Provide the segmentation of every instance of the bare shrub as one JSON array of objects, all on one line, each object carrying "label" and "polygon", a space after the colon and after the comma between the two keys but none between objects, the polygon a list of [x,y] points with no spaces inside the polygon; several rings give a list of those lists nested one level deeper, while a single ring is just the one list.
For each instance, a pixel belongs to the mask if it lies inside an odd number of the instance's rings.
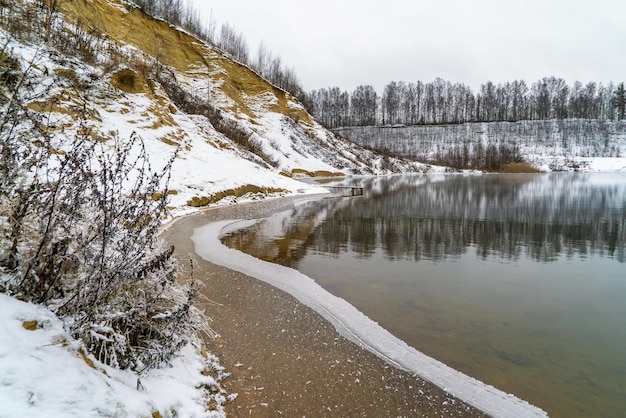
[{"label": "bare shrub", "polygon": [[[44,304],[63,319],[71,335],[84,341],[86,347],[102,362],[118,367],[140,371],[154,367],[166,361],[204,326],[201,314],[191,306],[196,294],[193,278],[186,287],[175,283],[179,264],[172,258],[173,248],[165,247],[158,237],[161,220],[166,212],[168,181],[173,156],[162,170],[152,170],[141,137],[135,134],[126,140],[116,139],[113,144],[93,140],[85,124],[72,139],[57,140],[45,125],[45,115],[27,111],[21,102],[29,79],[27,71],[23,71],[15,85],[5,83],[0,85],[2,96],[7,98],[0,107],[1,164],[0,169],[0,270],[7,279],[0,281],[0,291],[28,301]],[[86,120],[88,98],[84,97],[82,116]]]}]

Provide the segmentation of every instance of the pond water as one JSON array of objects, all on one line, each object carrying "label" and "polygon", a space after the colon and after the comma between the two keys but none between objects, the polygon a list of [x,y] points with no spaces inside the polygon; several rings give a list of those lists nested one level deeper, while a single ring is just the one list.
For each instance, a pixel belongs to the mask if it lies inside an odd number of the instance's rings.
[{"label": "pond water", "polygon": [[539,406],[555,417],[622,417],[626,407],[626,174],[609,173],[583,174],[403,176],[347,179],[340,184],[364,187],[363,197],[333,197],[307,202],[222,238],[225,243],[259,258],[292,267],[308,275],[333,294],[343,298],[413,347],[467,374]]}]

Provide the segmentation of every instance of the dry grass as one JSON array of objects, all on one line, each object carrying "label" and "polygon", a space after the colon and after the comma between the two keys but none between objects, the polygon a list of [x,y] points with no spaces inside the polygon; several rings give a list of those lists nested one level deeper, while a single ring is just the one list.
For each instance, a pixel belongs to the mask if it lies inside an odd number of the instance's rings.
[{"label": "dry grass", "polygon": [[302,169],[294,168],[291,173],[291,177],[341,177],[346,174],[339,172],[333,172],[322,170],[310,171]]},{"label": "dry grass", "polygon": [[511,163],[502,166],[498,172],[505,173],[542,173],[542,171],[526,163]]},{"label": "dry grass", "polygon": [[29,321],[24,321],[22,324],[23,328],[30,331],[34,331],[39,328],[39,325],[37,320],[31,320]]},{"label": "dry grass", "polygon": [[200,207],[207,206],[210,204],[215,203],[229,196],[240,197],[249,193],[266,195],[274,193],[281,193],[286,191],[284,189],[261,187],[251,184],[247,185],[241,186],[234,189],[225,190],[214,194],[210,196],[194,197],[191,200],[187,201],[187,205],[194,207]]},{"label": "dry grass", "polygon": [[77,74],[73,69],[69,68],[56,68],[54,71],[57,76],[69,80],[74,87],[79,88],[84,87],[84,83],[82,83]]},{"label": "dry grass", "polygon": [[83,360],[90,368],[95,369],[96,369],[95,364],[88,356],[86,352],[85,352],[83,348],[79,348],[78,352]]},{"label": "dry grass", "polygon": [[[67,90],[62,93],[47,97],[44,101],[32,101],[25,106],[30,110],[37,112],[48,113],[48,112],[71,116],[74,120],[75,119],[81,116],[83,110],[81,100],[75,92]],[[96,112],[92,112],[87,115],[90,119],[100,120]]]},{"label": "dry grass", "polygon": [[[162,192],[156,192],[152,194],[152,197],[154,201],[157,201],[163,198],[164,197],[164,193]],[[174,189],[172,189],[167,191],[167,195],[178,195],[178,191]]]}]

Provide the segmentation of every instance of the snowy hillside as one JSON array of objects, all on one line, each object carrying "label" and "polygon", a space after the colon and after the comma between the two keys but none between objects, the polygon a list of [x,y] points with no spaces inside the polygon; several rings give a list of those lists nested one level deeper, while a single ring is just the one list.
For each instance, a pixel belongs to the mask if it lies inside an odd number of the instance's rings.
[{"label": "snowy hillside", "polygon": [[512,122],[467,123],[452,125],[373,127],[353,127],[336,129],[335,131],[361,145],[392,155],[414,158],[424,162],[457,164],[458,160],[472,161],[478,149],[485,152],[490,146],[497,147],[505,146],[520,156],[526,162],[545,171],[577,170],[598,171],[626,171],[626,121],[617,121],[577,119],[564,120],[540,120]]},{"label": "snowy hillside", "polygon": [[[220,51],[124,2],[113,0],[61,2],[56,25],[64,27],[56,41],[45,44],[14,36],[5,29],[0,32],[4,53],[17,60],[19,69],[28,69],[26,76],[36,88],[25,101],[31,110],[46,114],[49,129],[60,143],[88,127],[93,138],[106,144],[113,144],[114,137],[125,141],[134,131],[143,139],[153,166],[162,167],[178,147],[178,155],[173,165],[169,191],[172,207],[201,206],[226,198],[233,199],[250,192],[260,194],[308,192],[316,189],[293,180],[298,177],[424,171],[424,165],[383,157],[345,140],[320,126],[291,95],[267,82],[251,70],[227,57]],[[36,2],[26,1],[13,6],[12,13],[25,15],[37,7]]]}]

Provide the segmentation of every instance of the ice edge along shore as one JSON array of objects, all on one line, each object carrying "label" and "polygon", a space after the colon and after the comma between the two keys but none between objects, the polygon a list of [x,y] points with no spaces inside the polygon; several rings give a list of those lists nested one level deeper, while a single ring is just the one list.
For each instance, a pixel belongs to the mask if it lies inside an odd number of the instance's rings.
[{"label": "ice edge along shore", "polygon": [[340,334],[398,368],[405,370],[433,383],[459,399],[494,417],[510,418],[531,417],[548,417],[547,413],[536,406],[464,374],[418,351],[396,337],[344,300],[331,294],[309,277],[293,269],[260,260],[237,250],[231,249],[222,244],[219,237],[226,228],[240,228],[258,221],[227,220],[210,223],[195,229],[191,238],[194,243],[196,253],[205,260],[259,279],[294,296],[297,300],[320,314],[334,326]]}]

